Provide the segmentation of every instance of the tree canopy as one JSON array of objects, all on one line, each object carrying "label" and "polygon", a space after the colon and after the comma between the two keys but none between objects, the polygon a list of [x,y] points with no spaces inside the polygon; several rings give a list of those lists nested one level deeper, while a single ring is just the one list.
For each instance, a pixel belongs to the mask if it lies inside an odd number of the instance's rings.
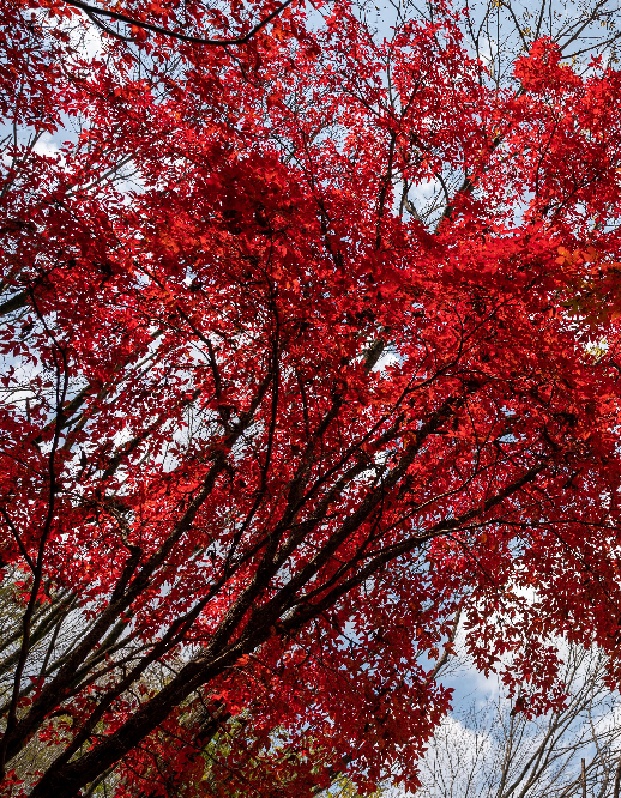
[{"label": "tree canopy", "polygon": [[[621,603],[619,508],[621,121],[621,75],[615,66],[615,12],[605,3],[559,17],[544,1],[528,29],[509,2],[464,8],[437,1],[423,10],[396,4],[382,28],[370,7],[332,3],[166,1],[95,5],[72,0],[1,0],[0,108],[5,142],[0,189],[1,277],[0,532],[3,590],[1,772],[7,794],[57,798],[91,794],[108,777],[117,797],[174,794],[176,776],[197,795],[210,795],[201,775],[204,749],[232,719],[242,724],[243,745],[229,749],[227,768],[284,744],[297,747],[295,774],[281,789],[309,795],[343,771],[369,791],[386,775],[416,785],[416,761],[451,697],[435,678],[458,612],[464,612],[468,648],[480,669],[493,668],[511,651],[505,682],[521,685],[522,712],[557,707],[563,698],[552,635],[596,643],[611,654],[611,681],[619,678]],[[500,16],[515,26],[503,49],[489,43]],[[33,749],[47,752],[30,771],[24,765]]]}]

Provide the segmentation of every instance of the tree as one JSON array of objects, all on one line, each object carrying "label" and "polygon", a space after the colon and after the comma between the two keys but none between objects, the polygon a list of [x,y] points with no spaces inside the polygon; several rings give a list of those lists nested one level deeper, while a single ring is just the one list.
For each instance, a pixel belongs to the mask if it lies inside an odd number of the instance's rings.
[{"label": "tree", "polygon": [[607,662],[600,651],[569,645],[562,677],[567,695],[565,704],[540,717],[528,720],[518,709],[519,695],[511,699],[500,684],[495,695],[481,701],[481,697],[448,716],[436,731],[421,764],[421,796],[439,798],[447,795],[462,798],[473,795],[499,798],[553,796],[560,798],[586,793],[595,796],[614,795],[618,790],[620,729],[618,693],[611,692],[607,683]]},{"label": "tree", "polygon": [[[469,648],[483,670],[514,652],[509,682],[522,683],[529,710],[557,706],[562,694],[551,635],[593,640],[613,654],[620,644],[618,279],[621,160],[620,79],[606,38],[596,59],[567,64],[547,28],[514,59],[510,79],[500,82],[468,48],[461,29],[476,17],[438,2],[425,14],[397,13],[388,39],[375,34],[365,11],[348,5],[204,5],[198,2],[127,3],[98,14],[88,3],[2,2],[0,108],[7,132],[1,194],[3,403],[0,409],[0,508],[3,567],[22,597],[0,752],[5,789],[17,795],[24,777],[33,797],[90,795],[113,768],[118,795],[165,794],[170,774],[194,768],[197,733],[207,741],[232,717],[251,717],[246,740],[267,751],[277,728],[298,751],[309,728],[317,750],[329,752],[331,766],[311,773],[313,790],[328,786],[332,773],[351,772],[366,791],[387,774],[415,785],[415,763],[450,698],[433,676],[459,607],[465,608]],[[53,759],[26,777],[15,765],[28,746],[49,747]],[[72,610],[40,636],[46,606],[65,596]],[[436,185],[443,197],[422,213],[416,197]],[[202,732],[186,722],[188,705],[202,708]]]}]

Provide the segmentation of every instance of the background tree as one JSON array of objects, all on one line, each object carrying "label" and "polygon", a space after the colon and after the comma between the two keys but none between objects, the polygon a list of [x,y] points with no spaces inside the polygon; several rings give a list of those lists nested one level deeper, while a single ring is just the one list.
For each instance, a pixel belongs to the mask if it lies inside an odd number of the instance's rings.
[{"label": "background tree", "polygon": [[[0,192],[3,269],[0,344],[4,367],[0,413],[0,508],[3,568],[24,583],[0,751],[3,785],[19,794],[24,777],[33,797],[88,795],[113,769],[117,796],[165,792],[171,772],[193,769],[196,759],[186,707],[201,706],[208,734],[248,712],[256,752],[266,751],[275,728],[298,751],[308,730],[332,767],[308,771],[308,790],[328,787],[332,775],[347,769],[367,791],[387,774],[415,786],[415,763],[450,697],[434,677],[458,607],[465,607],[468,650],[485,670],[513,651],[507,682],[522,683],[530,708],[553,708],[562,700],[553,635],[593,640],[612,654],[618,649],[621,608],[618,545],[618,283],[621,162],[620,76],[606,60],[572,67],[547,35],[514,60],[510,82],[496,80],[463,40],[464,15],[443,4],[398,18],[389,38],[381,39],[360,10],[343,3],[318,8],[128,2],[121,11],[48,0],[2,4],[0,104],[8,139]],[[50,596],[68,597],[67,637],[38,632]],[[49,746],[54,758],[26,776],[17,767],[25,751]],[[422,215],[414,206],[416,192],[439,184],[444,200]],[[570,315],[595,303],[607,312]]]},{"label": "background tree", "polygon": [[618,692],[610,690],[607,677],[607,664],[601,652],[572,645],[566,653],[562,679],[568,694],[564,705],[536,719],[523,712],[521,694],[510,697],[500,684],[496,693],[488,697],[472,696],[472,702],[456,708],[439,726],[421,763],[421,796],[494,796],[498,798],[548,796],[573,796],[583,794],[601,796],[613,795],[619,766],[621,734]]}]

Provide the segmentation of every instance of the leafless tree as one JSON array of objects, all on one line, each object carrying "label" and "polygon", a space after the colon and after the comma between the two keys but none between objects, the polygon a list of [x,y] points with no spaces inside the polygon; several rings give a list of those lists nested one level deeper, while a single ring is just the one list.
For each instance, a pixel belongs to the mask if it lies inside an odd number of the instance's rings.
[{"label": "leafless tree", "polygon": [[498,692],[483,701],[475,696],[463,706],[457,706],[438,729],[421,764],[421,781],[420,798],[564,798],[586,795],[598,798],[618,797],[621,771],[619,767],[621,751],[621,705],[618,694],[612,691],[606,681],[606,658],[600,651],[570,645],[566,652],[563,680],[567,695],[564,706],[539,717],[529,718],[521,694],[510,697],[500,684]]}]

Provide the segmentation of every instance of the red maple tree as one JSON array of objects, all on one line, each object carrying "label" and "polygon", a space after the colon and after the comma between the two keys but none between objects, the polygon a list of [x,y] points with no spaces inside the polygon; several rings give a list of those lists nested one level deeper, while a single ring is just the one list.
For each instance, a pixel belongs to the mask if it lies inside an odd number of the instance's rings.
[{"label": "red maple tree", "polygon": [[[257,752],[277,748],[274,729],[299,752],[293,796],[328,784],[331,773],[350,768],[367,788],[389,772],[415,785],[415,760],[450,699],[433,674],[459,607],[466,612],[469,648],[482,669],[513,652],[507,682],[525,685],[531,711],[558,702],[552,634],[618,649],[621,612],[619,514],[619,299],[621,188],[621,74],[599,57],[581,70],[563,61],[560,44],[542,34],[512,63],[512,80],[501,84],[463,41],[464,14],[439,2],[430,18],[398,18],[388,38],[374,35],[364,13],[341,0],[335,4],[158,2],[97,6],[72,0],[1,2],[0,110],[7,134],[0,193],[2,248],[0,463],[0,555],[14,610],[2,657],[4,726],[0,754],[7,795],[86,796],[109,774],[117,796],[181,794],[179,784],[203,796],[201,749],[231,717],[246,729],[225,762],[232,784]],[[443,200],[421,214],[416,198],[429,185],[439,186]],[[26,774],[23,763],[31,750],[49,750],[44,765]]]}]

